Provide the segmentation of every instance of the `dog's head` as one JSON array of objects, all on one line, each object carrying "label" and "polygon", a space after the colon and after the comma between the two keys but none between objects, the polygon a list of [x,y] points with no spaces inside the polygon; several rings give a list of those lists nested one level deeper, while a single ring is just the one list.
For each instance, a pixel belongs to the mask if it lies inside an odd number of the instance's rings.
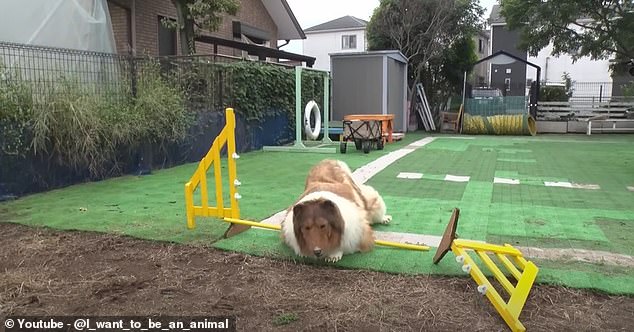
[{"label": "dog's head", "polygon": [[298,203],[293,208],[293,221],[295,237],[302,252],[305,256],[320,257],[324,257],[339,247],[344,228],[344,222],[338,208],[332,201],[323,198],[315,200]]}]

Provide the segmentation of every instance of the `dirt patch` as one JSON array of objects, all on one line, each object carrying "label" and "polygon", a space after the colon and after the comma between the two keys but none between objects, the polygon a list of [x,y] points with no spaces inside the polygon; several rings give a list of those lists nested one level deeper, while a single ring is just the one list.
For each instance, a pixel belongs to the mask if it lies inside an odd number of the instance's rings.
[{"label": "dirt patch", "polygon": [[[238,330],[277,331],[353,331],[364,330],[407,331],[411,330],[446,331],[466,330],[483,331],[509,331],[486,298],[479,296],[472,279],[419,276],[413,277],[294,264],[290,262],[225,252],[207,248],[144,241],[109,235],[79,232],[64,232],[0,223],[0,316],[11,314],[50,315],[234,315],[238,317]],[[521,316],[522,321],[529,331],[628,331],[634,323],[634,297],[612,296],[567,288],[539,285],[533,289]]]}]

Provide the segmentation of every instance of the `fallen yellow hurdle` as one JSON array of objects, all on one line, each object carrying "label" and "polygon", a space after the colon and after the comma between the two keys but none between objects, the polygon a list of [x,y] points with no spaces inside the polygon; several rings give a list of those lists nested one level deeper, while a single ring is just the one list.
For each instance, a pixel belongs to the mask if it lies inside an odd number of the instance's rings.
[{"label": "fallen yellow hurdle", "polygon": [[[462,265],[462,270],[470,275],[478,285],[477,289],[479,293],[486,296],[512,331],[525,331],[526,329],[519,320],[520,315],[539,270],[535,264],[525,259],[520,251],[507,243],[503,246],[461,239],[457,239],[455,234],[459,215],[459,209],[455,208],[433,260],[434,264],[438,263],[448,251],[452,251],[456,256],[456,261]],[[470,251],[476,253],[502,287],[508,294],[509,298],[508,302],[504,300],[479,267],[469,253]],[[513,284],[491,258],[489,253],[494,255],[517,282]]]}]

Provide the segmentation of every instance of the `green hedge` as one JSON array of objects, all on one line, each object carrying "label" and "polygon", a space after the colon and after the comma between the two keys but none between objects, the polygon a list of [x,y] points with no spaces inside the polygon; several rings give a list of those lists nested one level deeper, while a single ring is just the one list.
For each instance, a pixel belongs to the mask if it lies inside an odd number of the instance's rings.
[{"label": "green hedge", "polygon": [[566,102],[570,100],[571,94],[566,87],[558,86],[542,86],[540,89],[540,96],[539,100],[544,102],[553,101],[559,101]]}]

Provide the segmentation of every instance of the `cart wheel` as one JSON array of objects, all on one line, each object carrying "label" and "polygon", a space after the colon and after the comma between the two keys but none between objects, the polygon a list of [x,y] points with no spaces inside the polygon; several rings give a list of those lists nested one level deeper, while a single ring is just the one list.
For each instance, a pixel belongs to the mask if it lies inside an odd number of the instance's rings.
[{"label": "cart wheel", "polygon": [[341,142],[340,145],[340,152],[343,154],[345,154],[347,150],[347,143],[345,142]]},{"label": "cart wheel", "polygon": [[363,141],[360,139],[354,139],[355,145],[356,150],[360,150],[362,149],[362,145]]},{"label": "cart wheel", "polygon": [[364,140],[366,141],[362,141],[363,148],[363,152],[366,154],[370,152],[371,142],[368,140]]},{"label": "cart wheel", "polygon": [[384,143],[382,138],[379,138],[378,142],[377,140],[377,149],[379,150],[383,150],[384,146]]}]

